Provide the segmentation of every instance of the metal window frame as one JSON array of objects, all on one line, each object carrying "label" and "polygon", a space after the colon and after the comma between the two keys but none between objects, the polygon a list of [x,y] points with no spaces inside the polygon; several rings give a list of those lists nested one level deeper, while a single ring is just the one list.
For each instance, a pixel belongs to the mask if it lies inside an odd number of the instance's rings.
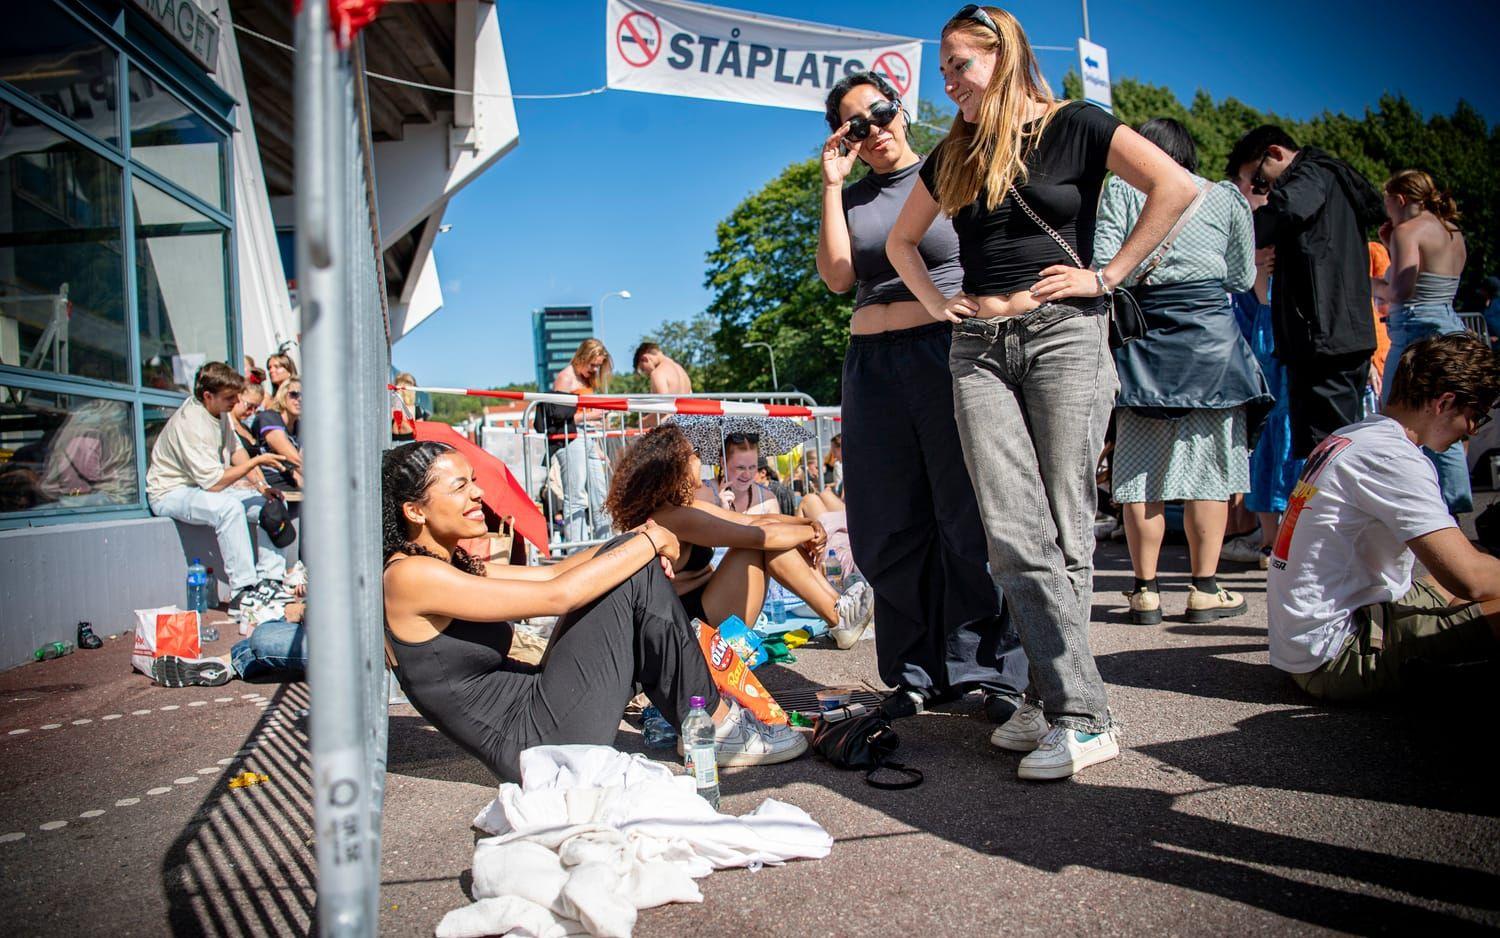
[{"label": "metal window frame", "polygon": [[[237,269],[237,228],[234,215],[234,166],[231,136],[236,130],[233,114],[238,102],[209,79],[189,80],[201,71],[163,38],[160,43],[148,40],[159,31],[148,18],[127,6],[88,0],[51,0],[51,4],[114,50],[119,145],[110,144],[15,86],[0,80],[0,99],[109,163],[118,171],[121,189],[120,239],[124,297],[127,383],[58,375],[0,364],[0,383],[22,389],[125,401],[132,404],[137,468],[137,497],[134,505],[40,508],[0,515],[0,530],[151,517],[144,489],[149,456],[145,449],[144,411],[147,406],[179,407],[188,394],[143,387],[141,374],[139,289],[136,264],[134,182],[137,177],[223,227],[224,291],[227,352],[232,365],[243,357]],[[224,208],[216,207],[155,170],[131,159],[129,71],[134,66],[222,134],[220,169]]]}]

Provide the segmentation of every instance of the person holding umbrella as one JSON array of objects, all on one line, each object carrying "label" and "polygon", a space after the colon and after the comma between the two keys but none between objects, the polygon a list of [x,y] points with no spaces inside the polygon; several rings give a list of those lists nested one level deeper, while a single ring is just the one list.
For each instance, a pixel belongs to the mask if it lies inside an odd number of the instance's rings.
[{"label": "person holding umbrella", "polygon": [[[910,146],[907,115],[894,88],[878,73],[855,73],[833,86],[825,100],[829,135],[823,149],[822,219],[816,262],[821,279],[834,294],[855,290],[843,379],[842,477],[853,556],[875,590],[877,669],[883,682],[897,689],[883,707],[888,716],[906,716],[971,689],[984,689],[986,715],[999,726],[997,744],[1024,748],[1045,729],[1030,713],[1011,727],[1027,684],[1027,663],[1017,633],[1004,616],[985,563],[986,543],[973,487],[961,456],[949,366],[952,326],[933,321],[886,255],[886,241],[926,161]],[[964,277],[954,225],[948,218],[934,217],[920,235],[919,254],[926,273],[946,297],[959,291]],[[860,161],[870,172],[845,185]],[[817,471],[809,476],[807,492],[816,488]]]},{"label": "person holding umbrella", "polygon": [[[688,615],[716,626],[732,615],[752,624],[760,614],[770,576],[802,599],[829,627],[839,647],[851,647],[869,625],[873,613],[872,594],[867,583],[857,581],[838,594],[814,566],[826,548],[826,533],[816,521],[779,514],[744,515],[694,498],[701,476],[702,461],[679,423],[667,423],[651,430],[625,450],[618,465],[604,506],[616,525],[627,530],[652,520],[682,541],[681,552],[674,568],[674,587]],[[717,568],[710,566],[715,548],[729,548]]]}]

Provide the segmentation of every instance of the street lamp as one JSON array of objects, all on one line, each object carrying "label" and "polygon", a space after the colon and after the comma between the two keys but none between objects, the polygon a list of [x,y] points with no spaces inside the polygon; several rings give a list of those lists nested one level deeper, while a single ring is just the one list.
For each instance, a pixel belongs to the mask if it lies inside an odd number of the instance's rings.
[{"label": "street lamp", "polygon": [[[604,341],[602,324],[604,304],[609,298],[618,297],[626,300],[631,299],[632,295],[629,290],[620,290],[607,293],[600,297],[596,305],[597,315],[597,321],[595,325],[595,332],[600,341]],[[604,390],[608,391],[607,382]],[[605,345],[607,351],[607,341]]]},{"label": "street lamp", "polygon": [[770,359],[771,375],[773,386],[773,392],[779,389],[779,382],[777,376],[775,359],[773,347],[767,342],[748,342],[743,344],[743,348],[760,347],[764,347],[768,352]]}]

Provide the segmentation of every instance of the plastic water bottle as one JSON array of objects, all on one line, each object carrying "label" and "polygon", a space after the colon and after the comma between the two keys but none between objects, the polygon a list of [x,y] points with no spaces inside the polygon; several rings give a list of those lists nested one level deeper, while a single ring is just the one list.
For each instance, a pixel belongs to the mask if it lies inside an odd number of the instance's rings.
[{"label": "plastic water bottle", "polygon": [[655,706],[648,706],[642,711],[644,743],[648,749],[663,749],[671,747],[675,744],[678,736],[677,731]]},{"label": "plastic water bottle", "polygon": [[75,649],[75,644],[70,641],[55,641],[41,647],[34,652],[34,660],[41,661],[55,659],[71,654]]},{"label": "plastic water bottle", "polygon": [[835,591],[842,592],[843,588],[843,571],[839,560],[834,550],[830,548],[825,559],[825,574]]},{"label": "plastic water bottle", "polygon": [[773,581],[770,585],[768,591],[768,608],[767,612],[770,622],[777,625],[785,624],[787,617],[785,591],[779,584]]},{"label": "plastic water bottle", "polygon": [[697,792],[717,811],[720,801],[720,789],[717,768],[715,729],[712,719],[706,711],[704,697],[692,696],[690,700],[691,709],[682,726],[685,766],[694,778]]},{"label": "plastic water bottle", "polygon": [[186,610],[199,612],[200,616],[207,610],[207,586],[208,582],[207,569],[201,562],[200,558],[194,558],[188,570],[186,584]]}]

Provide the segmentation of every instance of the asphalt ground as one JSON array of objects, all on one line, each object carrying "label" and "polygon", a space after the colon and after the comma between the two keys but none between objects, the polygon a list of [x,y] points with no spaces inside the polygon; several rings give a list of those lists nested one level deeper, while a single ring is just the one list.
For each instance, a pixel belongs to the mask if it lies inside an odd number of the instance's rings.
[{"label": "asphalt ground", "polygon": [[[1164,624],[1131,626],[1122,615],[1130,573],[1123,543],[1105,543],[1098,553],[1092,643],[1125,734],[1122,757],[1062,783],[1022,783],[1015,778],[1016,755],[994,750],[976,698],[898,723],[902,759],[924,770],[927,782],[913,791],[881,792],[809,755],[791,764],[725,771],[723,808],[741,814],[771,796],[802,806],[837,839],[829,858],[757,871],[720,871],[702,882],[706,902],[642,912],[638,935],[1109,934],[1476,931],[1500,926],[1500,823],[1492,771],[1482,767],[1497,674],[1489,667],[1434,670],[1403,701],[1361,709],[1315,707],[1266,662],[1264,573],[1226,564],[1220,580],[1249,599],[1246,615],[1203,626],[1182,622],[1187,583],[1185,551],[1170,545],[1163,558]],[[0,673],[0,922],[6,935],[276,935],[309,933],[316,914],[304,684],[234,682],[219,688],[160,689],[129,669],[130,635],[122,634],[103,649]],[[494,795],[494,779],[406,706],[391,708],[380,931],[393,935],[429,935],[445,911],[467,903],[474,816]],[[796,664],[757,671],[773,692],[792,693],[873,678],[873,641],[849,650],[798,648]],[[246,769],[267,775],[263,783],[231,790],[228,780]],[[643,751],[637,727],[621,724],[620,749]],[[226,630],[209,652],[225,652],[236,636]]]}]

